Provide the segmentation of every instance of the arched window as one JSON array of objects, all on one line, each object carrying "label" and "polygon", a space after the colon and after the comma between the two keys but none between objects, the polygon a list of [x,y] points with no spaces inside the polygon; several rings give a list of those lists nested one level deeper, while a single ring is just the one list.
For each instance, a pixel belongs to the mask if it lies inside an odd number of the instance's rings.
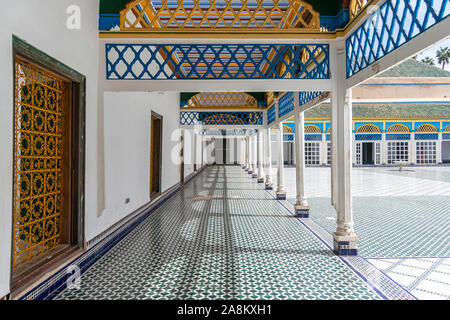
[{"label": "arched window", "polygon": [[433,125],[429,124],[425,124],[420,126],[416,129],[416,132],[435,133],[438,131],[436,127]]},{"label": "arched window", "polygon": [[410,132],[409,128],[405,125],[401,124],[393,124],[395,125],[390,126],[387,131],[389,133],[406,133]]},{"label": "arched window", "polygon": [[307,134],[321,134],[321,129],[318,127],[314,125],[306,125],[304,131]]},{"label": "arched window", "polygon": [[356,133],[381,133],[381,131],[379,127],[375,125],[371,124],[365,124],[357,129]]}]

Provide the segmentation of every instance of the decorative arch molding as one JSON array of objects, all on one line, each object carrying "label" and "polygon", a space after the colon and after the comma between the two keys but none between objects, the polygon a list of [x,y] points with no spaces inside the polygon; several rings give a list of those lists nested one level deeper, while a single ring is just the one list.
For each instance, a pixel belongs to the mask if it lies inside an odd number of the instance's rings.
[{"label": "decorative arch molding", "polygon": [[[294,132],[292,128],[290,126],[286,125],[283,124],[283,134],[294,134]],[[278,126],[274,126],[272,127],[271,128],[271,132],[272,134],[276,134],[277,132]]]},{"label": "decorative arch molding", "polygon": [[304,1],[298,0],[252,0],[239,2],[228,0],[208,0],[209,4],[204,1],[194,0],[179,2],[164,0],[136,0],[127,4],[125,8],[120,12],[120,27],[121,31],[146,30],[163,30],[176,29],[203,30],[207,29],[236,30],[249,29],[253,30],[276,29],[320,29],[320,15],[311,5]]},{"label": "decorative arch molding", "polygon": [[206,93],[199,93],[195,95],[188,100],[188,107],[201,107],[216,108],[239,107],[244,107],[253,108],[258,107],[256,99],[252,96],[246,93],[240,92],[208,92]]},{"label": "decorative arch molding", "polygon": [[395,124],[391,126],[390,126],[387,131],[389,133],[408,133],[410,132],[409,128],[405,125],[401,124]]},{"label": "decorative arch molding", "polygon": [[443,132],[446,133],[450,133],[450,124],[445,127]]},{"label": "decorative arch molding", "polygon": [[283,133],[286,134],[292,134],[294,133],[292,128],[286,125],[283,125]]},{"label": "decorative arch molding", "polygon": [[420,126],[416,129],[416,132],[427,133],[437,133],[438,131],[438,130],[434,125],[430,124],[424,124]]},{"label": "decorative arch molding", "polygon": [[320,134],[322,133],[321,129],[317,126],[313,125],[306,125],[304,129],[305,134]]},{"label": "decorative arch molding", "polygon": [[364,133],[362,134],[371,133],[381,133],[381,129],[377,126],[372,124],[366,124],[361,126],[357,129],[356,133]]}]

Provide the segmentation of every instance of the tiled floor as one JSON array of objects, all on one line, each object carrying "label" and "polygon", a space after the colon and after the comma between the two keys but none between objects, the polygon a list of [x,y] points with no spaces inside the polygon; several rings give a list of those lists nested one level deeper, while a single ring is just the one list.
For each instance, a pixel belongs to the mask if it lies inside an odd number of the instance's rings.
[{"label": "tiled floor", "polygon": [[222,166],[208,168],[134,230],[82,276],[80,290],[64,290],[56,299],[315,299],[450,299],[450,167],[429,167],[409,169],[399,172],[393,168],[354,168],[354,211],[355,229],[361,239],[359,245],[360,258],[339,258],[330,252],[331,234],[336,228],[336,214],[330,203],[330,168],[307,168],[307,194],[311,207],[311,218],[301,221],[292,217],[289,211],[295,201],[295,168],[285,168],[288,201],[275,201],[273,192],[266,191],[238,167]]},{"label": "tiled floor", "polygon": [[384,259],[369,259],[369,262],[382,271],[388,276],[406,289],[419,299],[446,300],[450,299],[450,258],[388,258]]},{"label": "tiled floor", "polygon": [[[360,236],[359,249],[360,254],[367,258],[392,257],[450,257],[450,167],[418,167],[401,172],[394,168],[384,167],[382,168],[358,168],[353,170],[354,219],[356,232]],[[311,207],[310,217],[329,232],[336,231],[336,214],[334,209],[331,205],[330,192],[330,168],[306,168],[306,194]],[[291,203],[295,203],[296,190],[295,179],[295,168],[286,168],[285,173],[287,197]],[[274,179],[276,182],[276,173],[274,169]]]},{"label": "tiled floor", "polygon": [[209,167],[136,228],[123,240],[89,269],[81,278],[81,289],[64,290],[56,299],[283,299],[378,299],[382,298],[344,260],[336,256],[302,223],[291,215],[285,207],[259,186],[239,167]]},{"label": "tiled floor", "polygon": [[[371,168],[353,168],[354,219],[356,232],[360,236],[359,247],[359,254],[412,294],[419,299],[450,299],[450,264],[447,259],[450,255],[450,167],[422,167],[408,168],[401,172],[394,168]],[[311,207],[310,214],[313,221],[330,233],[336,229],[336,213],[330,202],[330,168],[307,168],[306,193]],[[288,190],[287,199],[291,204],[295,203],[295,168],[285,168],[286,189]],[[275,180],[277,170],[273,170]]]}]

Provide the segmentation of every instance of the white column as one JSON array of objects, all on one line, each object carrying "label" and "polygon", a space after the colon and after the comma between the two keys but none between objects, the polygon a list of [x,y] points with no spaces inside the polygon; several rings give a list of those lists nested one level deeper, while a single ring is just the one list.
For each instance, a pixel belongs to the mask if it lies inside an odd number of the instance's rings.
[{"label": "white column", "polygon": [[197,129],[194,129],[194,157],[195,171],[198,171],[199,167],[198,162],[199,164],[198,147],[198,142],[199,138],[198,137],[198,133]]},{"label": "white column", "polygon": [[[246,170],[247,168],[247,149],[246,144],[247,146],[247,139],[246,134],[245,136],[244,134],[243,141],[243,169]],[[245,134],[245,130],[244,133]]]},{"label": "white column", "polygon": [[244,168],[245,164],[244,157],[244,138],[242,137],[240,137],[240,164],[241,168]]},{"label": "white column", "polygon": [[386,139],[386,133],[383,133],[382,136],[382,140],[380,146],[380,157],[381,163],[379,163],[383,165],[387,164],[387,146],[388,142]]},{"label": "white column", "polygon": [[353,151],[352,144],[352,99],[351,88],[348,91],[338,92],[338,112],[337,116],[338,150],[339,155],[337,184],[338,188],[337,230],[333,233],[334,243],[334,249],[337,254],[342,255],[357,255],[357,245],[358,237],[355,233],[354,228],[352,198],[352,155]]},{"label": "white column", "polygon": [[257,163],[258,158],[257,141],[257,134],[256,131],[252,137],[252,149],[253,161],[252,166],[253,164],[252,174],[252,178],[257,178],[257,170],[258,172]]},{"label": "white column", "polygon": [[253,173],[253,149],[252,145],[253,141],[252,142],[252,137],[250,134],[248,138],[249,146],[248,144],[249,156],[249,168],[248,173],[251,174]]},{"label": "white column", "polygon": [[266,129],[265,130],[265,143],[266,151],[265,155],[266,159],[265,161],[266,165],[266,171],[265,169],[266,177],[265,188],[268,190],[272,190],[273,188],[272,176],[272,172],[271,143],[271,134],[270,127]]},{"label": "white column", "polygon": [[[306,198],[305,191],[305,147],[304,124],[304,112],[300,112],[296,111],[295,114],[295,143],[296,165],[296,201],[295,208],[297,216],[303,218],[309,218],[309,205]],[[298,104],[298,98],[294,99],[296,108],[297,108]],[[297,92],[296,95],[298,97]]]},{"label": "white column", "polygon": [[250,171],[251,166],[250,165],[250,136],[247,135],[247,136],[245,140],[245,144],[247,159],[247,166],[246,170],[247,172]]},{"label": "white column", "polygon": [[201,153],[201,167],[203,167],[205,163],[205,159],[204,146],[204,132],[202,132],[202,134],[200,136],[200,141],[201,145],[200,143]]},{"label": "white column", "polygon": [[262,129],[258,129],[258,175],[257,182],[260,183],[264,183],[264,169],[263,150],[263,133]]},{"label": "white column", "polygon": [[441,164],[442,162],[442,132],[439,132],[438,135],[438,140],[436,142],[436,162],[437,164]]},{"label": "white column", "polygon": [[411,133],[411,141],[407,141],[408,145],[408,158],[409,163],[413,164],[417,164],[417,154],[416,145],[415,134],[413,133]]},{"label": "white column", "polygon": [[281,200],[285,200],[286,198],[286,192],[284,184],[284,167],[283,146],[283,123],[279,121],[277,129],[278,151],[278,164],[277,183],[277,185],[278,183],[276,195],[277,193],[277,199]]}]

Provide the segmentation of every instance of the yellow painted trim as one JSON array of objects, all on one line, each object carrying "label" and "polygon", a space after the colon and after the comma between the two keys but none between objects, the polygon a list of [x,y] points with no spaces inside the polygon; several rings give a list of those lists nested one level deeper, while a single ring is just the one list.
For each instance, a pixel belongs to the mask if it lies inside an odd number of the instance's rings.
[{"label": "yellow painted trim", "polygon": [[197,30],[188,29],[190,30],[175,30],[135,31],[99,31],[99,39],[112,39],[116,38],[125,39],[143,39],[153,38],[158,39],[173,38],[190,39],[194,38],[199,39],[297,39],[332,40],[337,38],[336,33],[334,32],[311,32],[311,30],[305,31],[298,31],[282,30],[270,32],[263,30],[258,32],[253,29],[246,31],[241,29],[226,31],[205,31],[204,29],[196,31]]}]

